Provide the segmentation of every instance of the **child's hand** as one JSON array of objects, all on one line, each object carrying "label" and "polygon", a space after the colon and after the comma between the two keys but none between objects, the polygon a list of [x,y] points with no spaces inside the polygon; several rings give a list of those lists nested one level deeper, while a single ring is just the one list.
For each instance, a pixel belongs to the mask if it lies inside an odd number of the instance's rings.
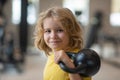
[{"label": "child's hand", "polygon": [[70,68],[74,68],[75,67],[72,61],[68,56],[64,50],[57,50],[59,51],[54,51],[54,56],[55,54],[54,59],[55,63],[58,64],[60,60],[61,61],[64,62],[66,66],[68,66]]}]

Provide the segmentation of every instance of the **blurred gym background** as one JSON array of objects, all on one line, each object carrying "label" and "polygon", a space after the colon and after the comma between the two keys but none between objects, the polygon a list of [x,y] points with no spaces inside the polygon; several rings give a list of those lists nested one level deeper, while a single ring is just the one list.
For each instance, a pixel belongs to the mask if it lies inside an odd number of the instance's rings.
[{"label": "blurred gym background", "polygon": [[42,80],[42,74],[43,70],[46,60],[46,56],[40,51],[34,47],[33,39],[34,29],[36,22],[37,19],[40,12],[45,10],[49,8],[49,7],[56,6],[66,7],[72,10],[77,19],[82,26],[84,34],[84,42],[85,48],[91,48],[98,52],[101,58],[102,63],[100,71],[94,76],[93,75],[93,80],[117,80],[120,78],[119,73],[120,75],[120,0],[0,0],[0,80]]}]

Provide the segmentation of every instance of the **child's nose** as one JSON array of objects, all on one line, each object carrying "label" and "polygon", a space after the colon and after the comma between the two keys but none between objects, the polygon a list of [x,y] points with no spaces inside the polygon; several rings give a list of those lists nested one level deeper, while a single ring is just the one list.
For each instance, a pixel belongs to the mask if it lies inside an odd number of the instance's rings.
[{"label": "child's nose", "polygon": [[57,36],[56,32],[53,31],[51,34],[51,38],[56,38]]}]

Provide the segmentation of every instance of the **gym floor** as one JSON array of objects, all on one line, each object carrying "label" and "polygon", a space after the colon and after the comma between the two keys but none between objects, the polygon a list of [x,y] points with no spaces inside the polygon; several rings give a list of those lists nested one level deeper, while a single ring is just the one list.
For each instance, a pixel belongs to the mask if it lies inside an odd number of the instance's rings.
[{"label": "gym floor", "polygon": [[[27,54],[25,62],[25,64],[21,66],[21,69],[24,71],[20,72],[17,72],[17,71],[14,67],[13,65],[9,65],[9,68],[4,72],[0,72],[0,80],[43,80],[42,76],[43,70],[46,60],[46,59],[45,55],[41,54],[38,52],[35,53]],[[98,73],[94,76],[93,75],[93,80],[116,80],[120,79],[120,74],[119,76],[120,72],[120,68],[116,67],[117,66],[111,65],[111,64],[104,61],[102,61],[101,68]]]}]

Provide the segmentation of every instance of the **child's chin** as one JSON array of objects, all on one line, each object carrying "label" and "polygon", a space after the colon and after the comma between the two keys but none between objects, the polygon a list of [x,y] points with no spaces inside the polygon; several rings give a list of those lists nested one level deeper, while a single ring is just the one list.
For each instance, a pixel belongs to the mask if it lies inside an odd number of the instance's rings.
[{"label": "child's chin", "polygon": [[53,48],[52,50],[59,51],[57,50],[61,50],[61,48]]}]

